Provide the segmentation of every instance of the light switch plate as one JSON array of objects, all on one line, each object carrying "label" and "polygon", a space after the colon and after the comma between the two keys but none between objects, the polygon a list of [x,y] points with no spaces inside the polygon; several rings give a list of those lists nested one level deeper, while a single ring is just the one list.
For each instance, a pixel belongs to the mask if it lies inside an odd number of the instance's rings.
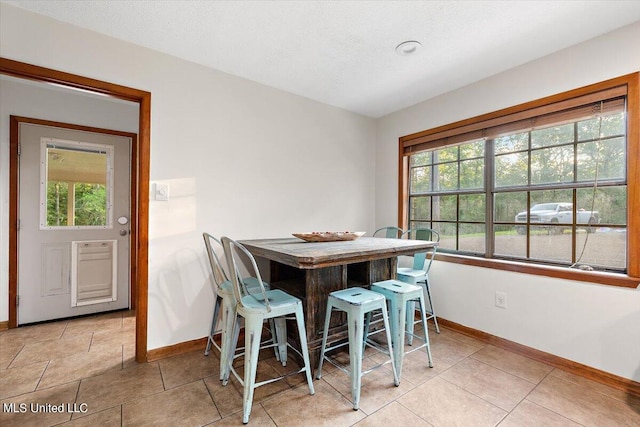
[{"label": "light switch plate", "polygon": [[169,197],[169,188],[168,184],[155,183],[155,200],[158,201],[168,201]]}]

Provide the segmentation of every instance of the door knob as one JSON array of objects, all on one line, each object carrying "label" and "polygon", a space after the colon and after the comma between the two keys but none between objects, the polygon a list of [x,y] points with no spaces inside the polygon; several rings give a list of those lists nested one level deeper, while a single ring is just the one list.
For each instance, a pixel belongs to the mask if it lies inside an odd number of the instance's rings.
[{"label": "door knob", "polygon": [[120,230],[119,234],[122,236],[126,236],[128,233],[128,231],[123,229],[124,230]]}]

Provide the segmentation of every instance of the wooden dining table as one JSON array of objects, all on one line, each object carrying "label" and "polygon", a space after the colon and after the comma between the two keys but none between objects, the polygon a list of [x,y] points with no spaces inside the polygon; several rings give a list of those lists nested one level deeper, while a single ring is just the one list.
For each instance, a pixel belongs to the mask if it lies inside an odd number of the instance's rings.
[{"label": "wooden dining table", "polygon": [[[309,242],[296,238],[286,238],[247,240],[240,241],[259,261],[268,262],[269,272],[269,282],[272,289],[281,289],[301,299],[303,303],[308,344],[312,368],[317,367],[320,352],[328,295],[334,291],[357,286],[367,288],[375,282],[396,278],[398,256],[414,254],[431,250],[438,244],[432,241],[363,237],[348,241]],[[329,332],[329,341],[347,339],[346,322],[346,315],[340,313],[332,316]],[[299,346],[296,331],[291,331],[289,338],[293,345]]]}]

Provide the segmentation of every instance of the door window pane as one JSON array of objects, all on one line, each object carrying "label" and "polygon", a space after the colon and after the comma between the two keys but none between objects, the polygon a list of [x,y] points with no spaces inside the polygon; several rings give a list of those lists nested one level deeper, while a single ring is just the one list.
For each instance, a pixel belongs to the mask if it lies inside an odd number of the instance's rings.
[{"label": "door window pane", "polygon": [[112,163],[113,147],[104,145],[44,138],[41,143],[41,229],[51,229],[61,227],[96,227],[103,228],[111,225],[110,215],[112,187]]}]

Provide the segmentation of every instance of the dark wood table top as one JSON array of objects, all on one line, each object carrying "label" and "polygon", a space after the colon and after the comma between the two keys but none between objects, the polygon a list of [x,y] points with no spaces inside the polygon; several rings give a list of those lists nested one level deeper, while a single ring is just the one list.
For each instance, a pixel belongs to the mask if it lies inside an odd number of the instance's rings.
[{"label": "dark wood table top", "polygon": [[240,241],[253,255],[301,269],[312,269],[388,258],[401,255],[411,255],[429,250],[438,245],[436,242],[417,240],[361,237],[355,240],[347,241],[323,242],[306,242],[297,238],[244,240]]}]

